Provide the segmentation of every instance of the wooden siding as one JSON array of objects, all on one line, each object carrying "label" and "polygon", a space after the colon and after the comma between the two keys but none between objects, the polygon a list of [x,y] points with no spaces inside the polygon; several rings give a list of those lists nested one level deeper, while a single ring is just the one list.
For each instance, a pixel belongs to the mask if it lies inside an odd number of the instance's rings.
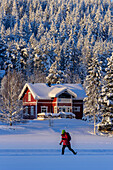
[{"label": "wooden siding", "polygon": [[55,97],[52,101],[52,113],[54,113],[54,107],[58,106],[57,105],[57,98]]},{"label": "wooden siding", "polygon": [[[36,106],[37,102],[32,95],[31,93],[31,101],[28,101],[28,94],[30,91],[28,88],[24,94],[23,99],[23,108],[24,106],[23,114],[23,118],[26,119],[32,119],[36,118]],[[34,107],[34,114],[31,113],[31,108]],[[28,114],[25,112],[28,111]]]},{"label": "wooden siding", "polygon": [[[83,115],[83,100],[79,100],[73,99],[72,106],[72,112],[76,115],[76,119],[82,119]],[[80,111],[74,111],[74,107],[80,107]]]},{"label": "wooden siding", "polygon": [[52,100],[47,99],[49,100],[47,100],[43,99],[45,100],[41,99],[39,101],[38,99],[37,108],[37,113],[41,113],[41,107],[43,106],[48,107],[47,111],[48,113],[52,113]]},{"label": "wooden siding", "polygon": [[28,101],[28,94],[30,91],[28,88],[23,97],[23,103],[27,103],[25,104],[29,103],[27,104],[30,105],[30,103],[35,102],[36,102],[36,101],[31,93],[31,101]]},{"label": "wooden siding", "polygon": [[58,103],[58,106],[71,106],[71,103]]},{"label": "wooden siding", "polygon": [[[67,107],[69,106],[71,112],[73,112],[76,116],[77,119],[81,119],[83,116],[83,100],[80,100],[72,99],[72,102],[69,102],[69,100],[64,99],[66,100],[60,100],[56,99],[58,98],[48,99],[39,99],[37,102],[33,97],[31,93],[31,101],[28,101],[28,93],[31,91],[28,89],[27,88],[23,96],[23,107],[26,108],[27,105],[27,108],[28,114],[26,114],[26,111],[24,108],[23,113],[23,118],[26,119],[32,119],[36,118],[37,114],[40,113],[41,113],[41,107],[43,106],[47,107],[47,112],[50,113],[54,113],[54,107],[57,107],[57,112],[59,111],[59,107]],[[34,116],[31,112],[31,108],[33,109],[34,106]],[[74,108],[79,108],[78,110],[74,110]],[[65,103],[64,101],[67,100]],[[72,107],[72,111],[71,109]]]}]

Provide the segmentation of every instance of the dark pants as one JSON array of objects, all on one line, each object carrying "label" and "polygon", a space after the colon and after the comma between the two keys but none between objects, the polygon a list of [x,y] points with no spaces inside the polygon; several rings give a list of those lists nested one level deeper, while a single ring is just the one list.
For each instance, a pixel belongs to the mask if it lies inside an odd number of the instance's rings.
[{"label": "dark pants", "polygon": [[63,145],[62,150],[62,155],[64,155],[65,148],[68,147],[69,150],[73,152],[73,154],[76,154],[76,152],[72,149],[70,144],[68,145]]}]

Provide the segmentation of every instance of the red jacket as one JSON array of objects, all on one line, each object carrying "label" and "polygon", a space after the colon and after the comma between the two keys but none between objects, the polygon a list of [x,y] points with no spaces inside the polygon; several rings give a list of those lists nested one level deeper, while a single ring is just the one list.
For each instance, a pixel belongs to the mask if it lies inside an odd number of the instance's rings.
[{"label": "red jacket", "polygon": [[61,134],[62,139],[60,143],[61,145],[62,143],[63,141],[63,145],[70,145],[70,142],[69,142],[67,133],[66,132],[63,134]]}]

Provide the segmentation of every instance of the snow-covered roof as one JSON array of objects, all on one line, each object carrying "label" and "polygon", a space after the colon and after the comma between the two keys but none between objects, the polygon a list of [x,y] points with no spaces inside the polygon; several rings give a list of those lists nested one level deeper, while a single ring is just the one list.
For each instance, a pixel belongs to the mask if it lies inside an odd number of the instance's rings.
[{"label": "snow-covered roof", "polygon": [[34,84],[30,83],[26,83],[21,92],[19,96],[19,99],[21,99],[27,87],[29,89],[32,94],[34,98],[34,99],[38,100],[39,99],[51,99],[53,97],[57,97],[61,94],[66,91],[70,94],[74,96],[75,98],[80,99],[84,99],[82,98],[86,97],[85,91],[84,90],[81,84],[57,84],[51,85],[51,86],[50,88],[47,84],[43,83],[36,83]]},{"label": "snow-covered roof", "polygon": [[54,88],[50,91],[48,95],[50,96],[48,97],[56,97],[63,93],[65,91],[66,91],[67,88],[65,87],[56,87]]}]

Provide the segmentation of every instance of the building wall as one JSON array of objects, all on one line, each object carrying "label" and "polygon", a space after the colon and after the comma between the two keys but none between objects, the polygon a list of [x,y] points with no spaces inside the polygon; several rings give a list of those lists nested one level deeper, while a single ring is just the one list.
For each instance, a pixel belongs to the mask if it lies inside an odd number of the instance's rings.
[{"label": "building wall", "polygon": [[83,115],[83,100],[78,100],[74,99],[72,103],[72,111],[76,116],[77,119],[82,119]]},{"label": "building wall", "polygon": [[55,109],[53,108],[57,107],[57,98],[55,97],[52,101],[52,113],[55,113]]},{"label": "building wall", "polygon": [[27,104],[26,103],[30,105],[30,104],[35,103],[36,103],[36,101],[31,93],[31,101],[28,101],[28,94],[30,91],[28,88],[24,95],[23,100],[23,104]]},{"label": "building wall", "polygon": [[43,107],[47,107],[47,111],[48,113],[52,113],[52,100],[50,100],[40,99],[39,101],[38,99],[37,106],[37,113],[41,113],[41,108]]},{"label": "building wall", "polygon": [[[36,106],[34,105],[27,105],[25,106],[24,104],[23,109],[23,118],[26,119],[35,119],[36,117]],[[31,110],[31,109],[33,109],[33,115]]]},{"label": "building wall", "polygon": [[[23,111],[23,118],[28,119],[32,119],[36,118],[38,113],[41,113],[41,108],[43,107],[47,108],[47,113],[56,113],[56,111],[59,112],[59,108],[68,108],[69,107],[70,112],[74,113],[75,114],[77,119],[81,119],[83,116],[83,100],[80,100],[72,99],[72,102],[71,103],[65,102],[67,103],[60,101],[59,103],[57,98],[51,99],[41,99],[37,101],[33,98],[32,93],[31,95],[31,99],[29,102],[28,97],[30,91],[28,90],[30,89],[27,89],[23,97],[23,106],[24,110]],[[34,110],[34,114],[32,113]],[[28,114],[25,113],[28,112]],[[65,109],[67,110],[69,109]]]},{"label": "building wall", "polygon": [[[23,97],[23,118],[26,119],[32,119],[36,118],[36,113],[37,115],[36,109],[37,107],[36,106],[37,102],[32,95],[31,93],[31,99],[32,100],[28,101],[28,93],[30,92],[28,88]],[[34,109],[34,115],[32,112]]]}]

